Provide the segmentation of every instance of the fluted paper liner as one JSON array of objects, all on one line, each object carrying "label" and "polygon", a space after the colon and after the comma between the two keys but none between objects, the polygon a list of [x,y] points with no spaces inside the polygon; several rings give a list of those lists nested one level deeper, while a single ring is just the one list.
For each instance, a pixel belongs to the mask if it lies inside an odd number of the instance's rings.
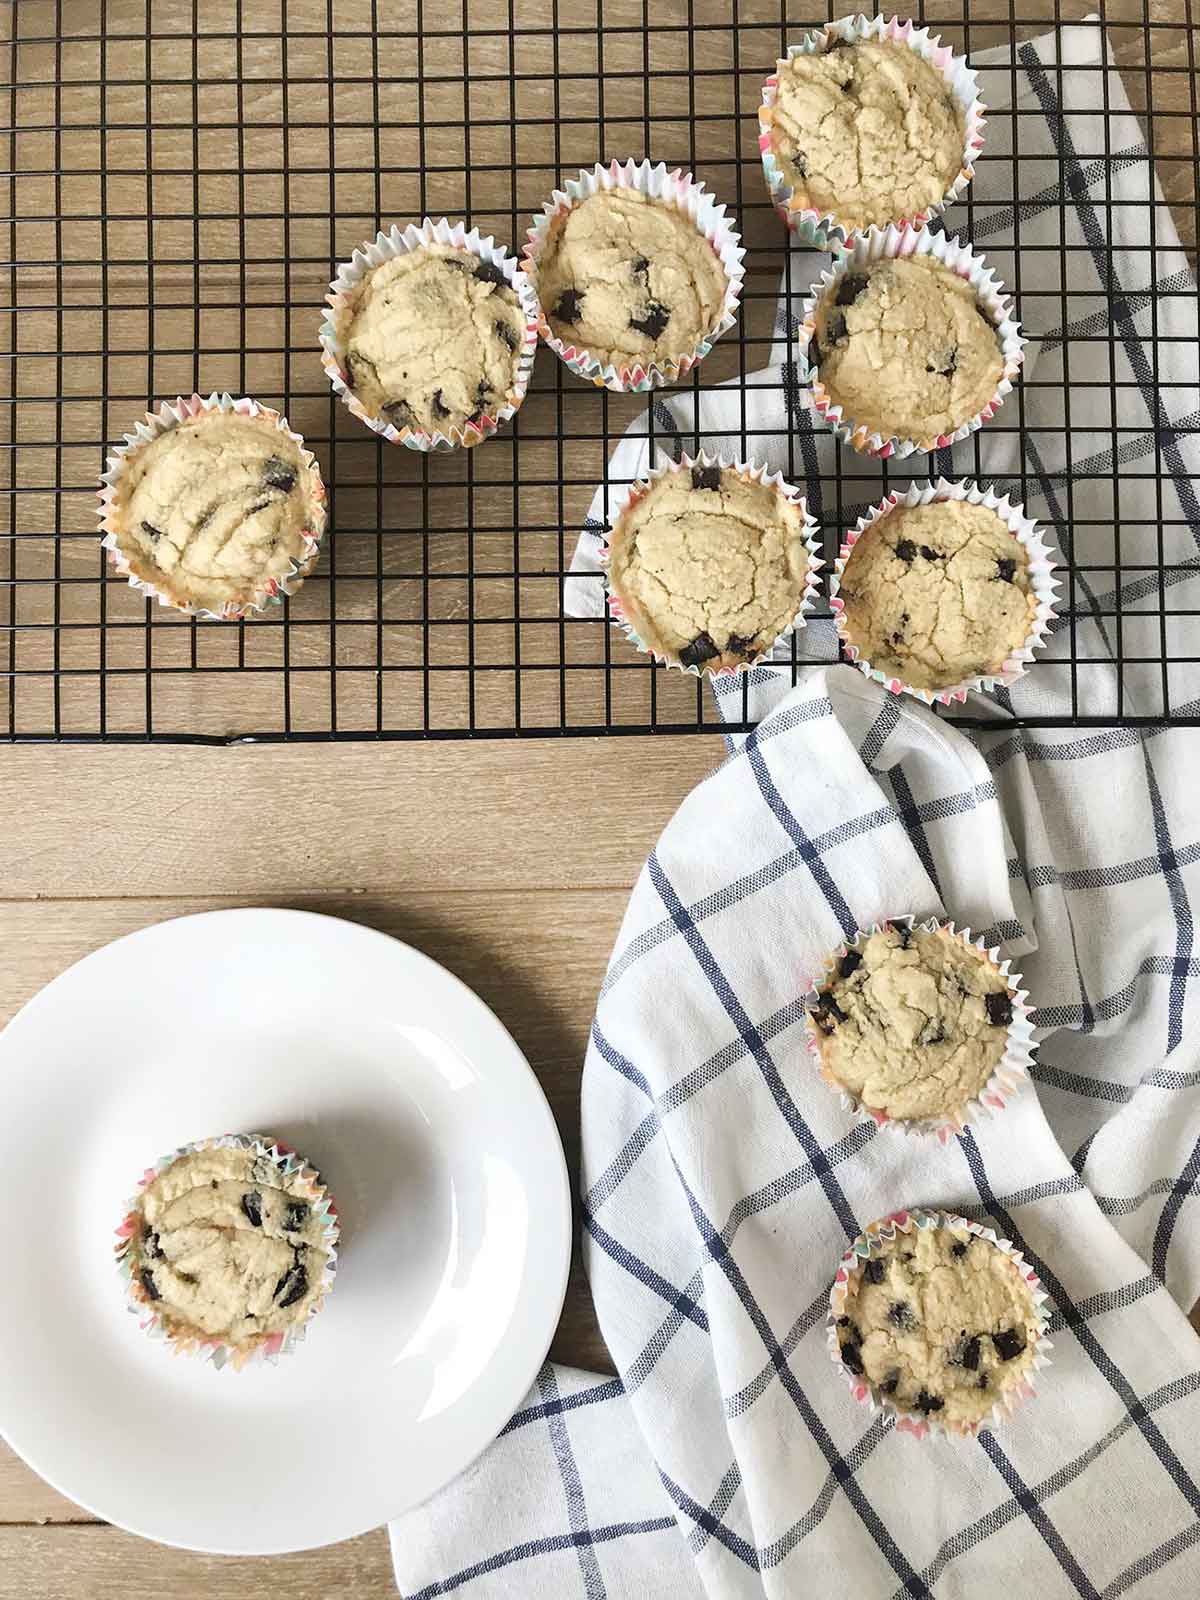
[{"label": "fluted paper liner", "polygon": [[[954,922],[931,919],[916,924],[912,916],[898,916],[872,925],[842,944],[826,958],[822,972],[806,981],[805,1046],[823,1080],[839,1094],[843,1105],[858,1120],[870,1120],[882,1127],[894,1128],[907,1135],[936,1136],[943,1145],[969,1125],[1003,1111],[1027,1079],[1032,1057],[1033,1017],[1021,976],[1011,971],[1011,961],[1001,958],[999,945],[989,947],[982,937],[974,938],[969,928],[957,928]],[[833,981],[841,960],[851,949],[859,953],[869,936],[890,928],[931,933],[942,931],[979,951],[1005,981],[1012,1011],[1004,1053],[979,1093],[956,1109],[935,1118],[894,1119],[879,1109],[866,1106],[826,1067],[820,1052],[820,1035],[813,1017],[822,990]]]},{"label": "fluted paper liner", "polygon": [[709,455],[701,450],[694,458],[682,453],[679,463],[670,461],[647,472],[618,495],[613,508],[613,532],[624,515],[642,499],[656,481],[670,474],[688,472],[694,467],[715,467],[732,470],[745,478],[773,487],[782,497],[797,505],[802,514],[808,560],[802,597],[795,616],[763,652],[735,666],[712,671],[703,665],[686,666],[674,657],[653,649],[634,628],[609,580],[610,546],[607,537],[597,559],[604,573],[606,600],[611,620],[639,651],[652,655],[656,663],[696,676],[729,677],[766,662],[775,646],[806,625],[806,613],[812,608],[823,562],[819,554],[818,525],[809,512],[802,492],[785,481],[780,473],[770,473],[764,465],[735,461],[730,457]]},{"label": "fluted paper liner", "polygon": [[[340,265],[326,297],[328,310],[319,332],[323,368],[334,391],[356,417],[387,440],[424,452],[474,446],[492,436],[516,414],[526,395],[538,342],[538,306],[530,283],[514,257],[490,236],[482,237],[477,227],[467,231],[461,223],[451,223],[444,217],[435,222],[426,217],[420,225],[395,226],[355,249],[350,260]],[[357,287],[382,263],[434,243],[468,251],[500,270],[517,295],[526,324],[515,364],[513,380],[502,406],[446,433],[397,426],[387,419],[370,413],[353,391],[346,363],[345,340],[353,313]]]},{"label": "fluted paper liner", "polygon": [[[802,379],[809,385],[808,402],[814,412],[838,437],[857,451],[882,458],[904,458],[914,453],[944,448],[978,430],[1002,406],[1022,366],[1025,341],[1005,291],[984,258],[958,239],[920,229],[890,225],[883,229],[871,228],[855,237],[831,269],[824,271],[804,304],[802,323],[796,338]],[[878,261],[927,254],[972,284],[980,306],[995,326],[1004,365],[996,392],[982,410],[958,426],[953,432],[922,439],[908,439],[874,432],[845,414],[844,406],[835,402],[820,379],[819,369],[809,361],[808,351],[815,334],[817,307],[843,278]]]},{"label": "fluted paper liner", "polygon": [[[951,481],[940,478],[926,485],[911,484],[906,492],[895,491],[861,517],[843,541],[829,580],[830,605],[833,610],[836,630],[846,656],[869,678],[882,684],[893,693],[908,693],[930,705],[965,701],[968,692],[1009,686],[1025,673],[1055,616],[1056,592],[1060,586],[1052,551],[1035,522],[1025,514],[1025,508],[969,481]],[[845,618],[845,602],[840,593],[842,577],[853,548],[870,527],[897,510],[947,501],[960,501],[985,507],[996,513],[1027,552],[1029,577],[1037,606],[1025,642],[1007,657],[997,673],[973,678],[936,690],[915,687],[876,668],[854,641]]]},{"label": "fluted paper liner", "polygon": [[603,363],[586,350],[567,343],[555,334],[539,301],[540,332],[543,339],[572,371],[596,385],[620,392],[642,392],[677,382],[707,355],[715,341],[735,323],[745,272],[740,237],[725,214],[726,210],[691,173],[630,159],[624,164],[615,161],[582,171],[561,190],[555,190],[529,229],[522,256],[537,294],[539,262],[550,237],[560,230],[572,209],[598,191],[630,188],[661,201],[686,215],[718,256],[726,277],[726,290],[719,318],[695,347],[662,362],[628,366]]},{"label": "fluted paper liner", "polygon": [[[229,393],[213,393],[205,399],[197,394],[162,403],[157,411],[149,411],[106,457],[106,469],[101,478],[99,514],[104,535],[101,541],[117,574],[126,577],[133,588],[163,606],[204,620],[236,620],[281,602],[285,596],[295,594],[316,565],[327,519],[326,491],[315,456],[305,448],[303,437],[291,428],[283,415],[249,397],[233,398]],[[193,604],[163,584],[170,574],[162,574],[157,582],[137,571],[119,542],[122,531],[122,477],[131,460],[155,438],[206,412],[233,413],[287,436],[299,449],[308,474],[309,494],[302,557],[281,577],[271,577],[247,600],[228,601],[219,613]]]},{"label": "fluted paper liner", "polygon": [[[141,1319],[141,1327],[153,1338],[163,1340],[176,1352],[196,1355],[220,1369],[230,1364],[236,1371],[256,1360],[273,1364],[303,1340],[311,1320],[321,1308],[333,1284],[337,1263],[337,1244],[340,1232],[336,1208],[317,1170],[287,1145],[262,1134],[228,1134],[185,1144],[161,1158],[145,1172],[117,1230],[116,1263],[129,1297],[128,1309]],[[143,1190],[181,1157],[197,1152],[225,1148],[249,1150],[257,1158],[272,1164],[289,1183],[289,1192],[308,1199],[314,1215],[323,1219],[326,1256],[318,1292],[305,1321],[281,1333],[265,1336],[253,1346],[234,1345],[201,1332],[170,1330],[134,1272],[132,1242],[141,1229]]]},{"label": "fluted paper liner", "polygon": [[927,1417],[898,1408],[890,1397],[875,1389],[862,1375],[856,1375],[842,1362],[836,1320],[845,1313],[854,1276],[866,1261],[878,1256],[900,1233],[943,1227],[975,1236],[1005,1253],[1029,1290],[1039,1324],[1031,1375],[1050,1365],[1051,1342],[1048,1336],[1047,1295],[1038,1277],[1017,1248],[988,1227],[952,1213],[919,1208],[898,1211],[872,1224],[849,1246],[838,1265],[831,1292],[826,1334],[831,1360],[846,1379],[854,1398],[900,1430],[921,1439],[934,1432],[955,1437],[974,1437],[984,1427],[995,1427],[1036,1390],[1036,1380],[1028,1373],[1023,1382],[1006,1387],[987,1416],[974,1423],[943,1421],[937,1412]]},{"label": "fluted paper liner", "polygon": [[906,18],[859,15],[835,21],[805,36],[777,62],[775,71],[764,82],[759,113],[759,144],[764,175],[772,201],[789,228],[804,242],[823,249],[843,247],[862,231],[861,225],[840,221],[835,212],[822,212],[797,196],[771,144],[772,113],[777,100],[779,73],[795,55],[825,54],[835,39],[859,42],[870,38],[906,45],[941,73],[963,114],[964,142],[961,168],[941,198],[909,218],[890,219],[899,225],[921,226],[962,198],[974,174],[976,161],[983,146],[986,107],[978,96],[978,79],[964,56],[958,56],[936,36]]}]

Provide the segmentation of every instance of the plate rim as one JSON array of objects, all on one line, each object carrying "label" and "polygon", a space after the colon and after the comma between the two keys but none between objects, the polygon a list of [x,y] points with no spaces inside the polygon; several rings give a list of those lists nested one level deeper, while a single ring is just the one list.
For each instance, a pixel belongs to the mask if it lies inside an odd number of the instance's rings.
[{"label": "plate rim", "polygon": [[[56,974],[21,1006],[0,1033],[0,1098],[5,1076],[3,1061],[8,1039],[18,1024],[25,1026],[30,1013],[40,1011],[54,989],[81,968],[117,947],[149,937],[175,924],[266,915],[334,925],[397,947],[436,971],[488,1017],[508,1041],[534,1093],[533,1100],[544,1120],[557,1160],[554,1165],[560,1202],[554,1216],[565,1226],[558,1285],[550,1298],[555,1312],[544,1346],[529,1364],[529,1374],[512,1400],[511,1415],[532,1385],[554,1341],[566,1299],[574,1247],[574,1209],[570,1175],[562,1139],[549,1100],[530,1061],[502,1019],[465,980],[419,948],[372,925],[326,912],[286,906],[259,905],[219,907],[165,918],[139,927],[97,946]],[[302,1543],[233,1549],[182,1540],[144,1531],[131,1521],[101,1509],[63,1486],[56,1475],[43,1469],[16,1442],[0,1416],[0,1438],[24,1464],[56,1492],[97,1519],[150,1542],[195,1553],[235,1557],[272,1557],[331,1547],[387,1527],[395,1519],[419,1508],[472,1466],[500,1435],[498,1429],[462,1462],[409,1505],[401,1504],[380,1522],[372,1520],[335,1536]],[[0,1359],[3,1355],[3,1322],[0,1318]]]}]

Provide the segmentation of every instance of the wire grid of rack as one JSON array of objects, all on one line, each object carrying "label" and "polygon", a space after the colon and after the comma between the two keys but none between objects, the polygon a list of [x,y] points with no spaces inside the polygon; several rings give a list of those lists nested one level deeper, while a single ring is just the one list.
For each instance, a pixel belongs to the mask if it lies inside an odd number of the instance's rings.
[{"label": "wire grid of rack", "polygon": [[[654,667],[599,618],[569,618],[562,600],[576,538],[614,446],[648,401],[587,387],[542,349],[528,399],[513,426],[475,450],[427,457],[380,442],[332,398],[318,362],[319,307],[336,263],[381,225],[444,214],[464,218],[519,250],[530,217],[562,179],[600,159],[645,155],[693,170],[735,212],[750,255],[741,318],[689,380],[695,391],[730,380],[740,392],[744,456],[756,454],[746,415],[747,378],[765,365],[775,334],[781,272],[793,316],[810,281],[771,207],[760,175],[755,114],[762,80],[789,42],[853,5],[799,11],[781,0],[219,0],[16,0],[4,17],[10,129],[4,134],[8,264],[0,268],[5,326],[0,551],[0,740],[293,740],[671,732],[723,726],[705,682]],[[247,623],[199,623],[151,604],[105,569],[95,530],[95,487],[105,451],[150,404],[195,390],[245,392],[282,409],[320,459],[333,511],[319,570],[289,603]],[[1194,252],[1200,206],[1194,0],[1119,0],[1106,11],[1109,39],[1185,247]],[[912,12],[969,54],[1081,18],[1087,5],[1035,0],[949,0]],[[879,480],[848,450],[831,450],[819,468],[826,556]],[[1117,721],[1128,715],[1122,703],[1080,714],[1079,681],[1090,667],[1068,604],[1070,711],[1043,722]],[[1158,585],[1162,693],[1139,706],[1139,720],[1200,722],[1172,701],[1166,652],[1171,589]],[[1071,321],[1065,207],[1055,296]],[[882,469],[884,485],[901,485],[929,470],[922,458]],[[1022,118],[1012,114],[1013,189],[1022,194]],[[1112,463],[1119,461],[1116,381],[1111,392]],[[1021,408],[1009,407],[989,428],[1020,428]],[[971,199],[949,222],[971,236]],[[785,475],[805,481],[793,447]]]}]

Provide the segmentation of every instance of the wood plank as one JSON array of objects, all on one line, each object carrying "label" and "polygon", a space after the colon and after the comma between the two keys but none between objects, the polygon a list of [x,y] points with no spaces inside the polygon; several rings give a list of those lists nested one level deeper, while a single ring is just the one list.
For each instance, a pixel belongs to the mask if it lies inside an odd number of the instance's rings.
[{"label": "wood plank", "polygon": [[39,1528],[0,1527],[0,1600],[129,1600],[129,1596],[165,1595],[174,1600],[345,1600],[382,1600],[396,1593],[386,1532],[379,1530],[352,1541],[309,1552],[269,1559],[207,1556],[151,1544],[103,1524],[90,1523],[75,1527]]},{"label": "wood plank", "polygon": [[6,897],[179,896],[202,894],[285,896],[296,889],[410,894],[451,888],[628,888],[677,804],[725,755],[718,737],[644,738],[477,745],[463,743],[206,749],[95,748],[61,754],[36,746],[8,750],[0,804],[0,894]]}]

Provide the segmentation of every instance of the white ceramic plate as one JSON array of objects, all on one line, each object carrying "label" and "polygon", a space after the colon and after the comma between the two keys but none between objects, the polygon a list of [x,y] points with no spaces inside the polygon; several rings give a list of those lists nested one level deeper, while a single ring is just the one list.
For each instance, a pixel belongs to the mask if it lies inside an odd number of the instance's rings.
[{"label": "white ceramic plate", "polygon": [[[500,1430],[532,1383],[555,1329],[566,1287],[571,1234],[569,1186],[561,1147],[548,1105],[523,1055],[488,1007],[446,970],[402,943],[351,923],[296,911],[245,908],[182,918],[122,938],[69,969],[29,1003],[0,1037],[0,1138],[4,1239],[0,1277],[0,1431],[38,1473],[90,1512],[153,1540],[219,1553],[274,1553],[314,1547],[368,1531],[427,1497],[468,1464]],[[179,1144],[228,1130],[273,1133],[317,1163],[338,1204],[343,1231],[335,1287],[301,1345],[277,1364],[219,1370],[148,1338],[129,1311],[113,1259],[114,1232],[145,1165]]]}]

